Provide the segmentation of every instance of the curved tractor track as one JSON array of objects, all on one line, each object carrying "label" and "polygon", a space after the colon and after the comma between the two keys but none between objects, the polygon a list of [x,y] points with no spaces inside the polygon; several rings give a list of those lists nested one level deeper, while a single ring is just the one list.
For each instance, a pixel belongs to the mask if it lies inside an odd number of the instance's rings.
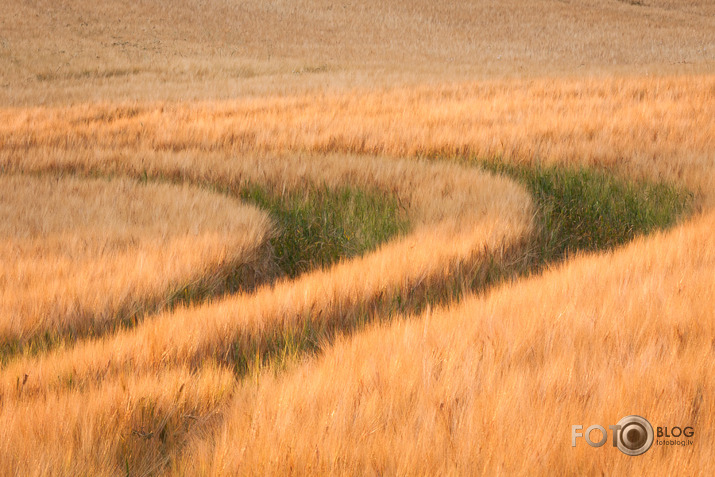
[{"label": "curved tractor track", "polygon": [[[205,151],[202,143],[176,150],[128,143],[121,146],[85,138],[79,141],[18,144],[22,131],[3,135],[3,181],[30,182],[53,176],[78,184],[102,181],[172,182],[225,191],[238,198],[247,186],[256,184],[278,194],[299,190],[312,183],[334,189],[343,186],[377,190],[396,198],[408,215],[411,231],[365,255],[247,291],[197,306],[164,311],[130,328],[93,325],[91,319],[85,325],[96,330],[75,342],[65,340],[58,349],[10,357],[0,379],[0,400],[4,417],[14,416],[3,430],[2,441],[11,442],[38,425],[56,424],[58,431],[22,453],[3,454],[3,471],[15,470],[23,458],[47,457],[50,467],[68,470],[91,469],[95,471],[122,468],[123,462],[142,473],[163,465],[162,455],[185,440],[181,434],[194,426],[186,416],[199,416],[202,423],[228,402],[236,371],[241,375],[286,353],[300,352],[301,342],[313,340],[314,349],[327,345],[326,339],[401,309],[419,306],[427,300],[444,299],[485,279],[493,264],[521,257],[533,226],[534,209],[528,192],[510,180],[476,168],[447,163],[336,154],[284,153],[250,153],[232,151]],[[67,432],[92,433],[101,431],[115,436],[102,444],[103,452],[93,452],[87,467],[63,467],[57,440]],[[108,107],[103,115],[92,114],[92,120],[114,124],[120,118],[132,118],[124,109]],[[272,232],[264,227],[257,232],[255,248],[260,249]],[[41,130],[18,115],[13,123],[21,130]],[[84,419],[68,410],[80,398],[84,403]],[[86,122],[68,115],[67,128]],[[150,439],[159,428],[165,434],[157,443]],[[152,442],[142,446],[137,434]],[[82,453],[80,442],[69,446]],[[224,246],[236,248],[225,237]],[[62,336],[62,328],[50,328]]]},{"label": "curved tractor track", "polygon": [[[421,454],[435,473],[492,469],[523,471],[510,461],[488,461],[489,456],[466,452],[464,436],[455,434],[458,422],[470,429],[487,425],[478,409],[487,409],[507,423],[506,400],[481,401],[477,396],[496,396],[517,388],[552,407],[558,406],[561,369],[546,365],[553,352],[565,359],[574,347],[589,346],[587,324],[602,323],[595,331],[608,348],[624,349],[621,361],[632,362],[634,349],[661,349],[653,323],[638,335],[637,306],[652,295],[629,296],[625,303],[633,307],[625,332],[617,335],[609,314],[587,300],[588,287],[560,288],[562,276],[587,275],[607,306],[615,298],[604,293],[611,282],[648,280],[651,241],[641,239],[614,257],[627,271],[598,277],[597,268],[604,257],[582,258],[545,274],[417,319],[374,325],[368,332],[350,335],[351,330],[399,311],[419,310],[422,304],[444,301],[486,279],[492,266],[525,259],[536,211],[528,192],[507,178],[452,162],[388,158],[362,154],[416,155],[529,154],[528,145],[539,142],[557,163],[586,145],[565,128],[527,122],[522,133],[509,136],[498,123],[493,132],[512,141],[480,149],[479,121],[462,124],[460,133],[449,130],[458,117],[428,109],[438,98],[460,103],[475,95],[479,103],[506,92],[498,88],[472,89],[463,97],[458,87],[367,95],[363,104],[354,99],[322,98],[313,112],[286,125],[284,120],[313,100],[256,99],[242,108],[232,104],[168,105],[104,105],[6,110],[1,113],[0,166],[5,177],[25,175],[95,177],[209,187],[239,197],[248,185],[259,184],[277,195],[301,189],[307,183],[336,188],[346,185],[382,191],[397,198],[410,219],[411,231],[360,257],[196,306],[163,311],[130,328],[122,327],[39,353],[14,355],[0,374],[2,442],[27,441],[43,426],[55,429],[21,450],[2,446],[2,472],[14,473],[29,459],[59,473],[232,473],[247,469],[261,474],[271,462],[275,472],[408,472]],[[703,206],[711,201],[712,170],[698,176],[694,172],[709,156],[711,137],[699,132],[684,152],[696,152],[695,159],[652,167],[635,157],[613,168],[639,177],[680,172]],[[270,376],[299,356],[306,343],[329,353],[274,378]],[[590,84],[570,109],[598,99],[610,85]],[[690,321],[669,338],[713,334],[710,328],[694,329]],[[607,144],[606,158],[625,151],[625,132]],[[595,362],[557,362],[589,374],[600,370]],[[687,236],[694,247],[703,247],[700,221]],[[439,437],[437,444],[418,441],[407,442],[417,431]],[[680,266],[687,257],[669,252],[663,268]],[[693,97],[706,97],[712,80],[703,78]],[[392,457],[378,453],[381,435],[391,444]],[[299,421],[311,429],[311,439],[295,434]],[[552,315],[571,317],[549,332]],[[364,115],[352,123],[331,110]],[[533,84],[510,86],[529,98]],[[524,384],[518,376],[529,376],[529,383],[545,380],[545,389]],[[390,125],[397,117],[407,121],[402,133]],[[560,454],[545,453],[542,458],[557,466]],[[647,126],[682,131],[682,123]],[[705,343],[694,339],[685,350],[693,353]],[[530,407],[515,401],[521,419]],[[689,85],[663,80],[686,92]],[[583,160],[598,163],[601,157],[594,153]],[[558,308],[575,296],[574,308]],[[411,108],[395,112],[403,99]],[[240,442],[240,452],[231,452],[232,442]],[[657,238],[667,249],[668,235]],[[536,110],[550,108],[533,100]],[[657,149],[646,134],[642,140]],[[576,334],[565,333],[574,323]],[[346,450],[346,442],[360,443]]]},{"label": "curved tractor track", "polygon": [[[715,1],[711,0],[472,0],[468,1],[186,0],[160,1],[4,0],[0,9],[0,475],[262,475],[714,475],[715,449]],[[381,218],[410,219],[407,231],[331,262],[312,260],[311,247],[301,248],[304,268],[284,270],[278,244],[306,235],[277,208],[306,190],[294,209],[328,223],[334,203],[360,207],[359,194],[387,196]],[[644,416],[655,426],[694,428],[693,445],[655,445],[644,455],[630,458],[611,446],[570,445],[572,425],[610,425],[631,414]],[[330,191],[342,200],[304,208],[314,191]]]}]

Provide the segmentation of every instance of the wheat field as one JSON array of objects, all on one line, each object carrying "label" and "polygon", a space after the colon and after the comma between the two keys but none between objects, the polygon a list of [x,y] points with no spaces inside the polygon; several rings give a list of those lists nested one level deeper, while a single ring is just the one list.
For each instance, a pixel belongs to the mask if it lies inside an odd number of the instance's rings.
[{"label": "wheat field", "polygon": [[[63,2],[8,0],[0,20],[0,475],[440,475],[623,474],[712,475],[715,413],[715,242],[715,6],[707,0],[442,2],[211,1]],[[634,236],[619,248],[586,253],[570,249],[560,262],[537,267],[539,236],[548,235],[540,199],[515,179],[478,167],[483,160],[526,168],[586,168],[629,183],[659,182],[688,190],[693,203],[671,228]],[[252,190],[282,200],[316,187],[334,190],[350,187],[394,200],[410,228],[364,253],[291,276],[280,271],[276,259],[288,225],[250,200]],[[654,446],[642,456],[630,457],[611,447],[571,446],[571,425],[614,424],[629,413],[643,415],[655,426],[692,426],[693,446]]]},{"label": "wheat field", "polygon": [[1,279],[2,312],[0,338],[4,344],[27,341],[34,336],[44,334],[98,334],[115,320],[127,319],[144,308],[155,309],[168,300],[172,289],[178,290],[204,279],[209,287],[220,279],[222,271],[232,267],[244,267],[247,271],[264,268],[267,260],[267,239],[273,234],[268,216],[260,210],[234,203],[221,196],[213,197],[204,191],[153,184],[142,185],[128,180],[109,181],[71,178],[17,176],[10,175],[0,178],[0,191],[3,208],[1,233],[4,260]]}]

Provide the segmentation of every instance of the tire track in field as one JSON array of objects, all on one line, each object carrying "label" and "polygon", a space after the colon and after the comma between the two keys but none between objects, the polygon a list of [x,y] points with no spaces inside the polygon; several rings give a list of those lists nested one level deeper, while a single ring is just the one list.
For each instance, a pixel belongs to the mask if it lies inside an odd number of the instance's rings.
[{"label": "tire track in field", "polygon": [[[22,357],[4,368],[0,382],[0,400],[8,413],[16,408],[29,421],[22,425],[33,428],[33,407],[65,403],[64,394],[81,390],[95,397],[131,377],[147,376],[143,382],[157,383],[156,395],[161,397],[161,375],[172,370],[201,370],[228,365],[242,374],[255,355],[254,365],[290,346],[289,340],[318,340],[316,347],[335,333],[350,332],[366,320],[377,319],[386,310],[414,305],[471,285],[468,281],[483,279],[492,263],[518,256],[532,227],[533,211],[530,195],[509,179],[455,164],[339,155],[262,155],[139,151],[115,152],[72,147],[28,150],[19,155],[16,151],[0,150],[2,167],[6,172],[85,175],[121,175],[144,179],[196,184],[235,193],[246,183],[256,183],[277,190],[297,190],[308,181],[334,187],[345,185],[376,188],[397,197],[406,209],[412,225],[412,233],[387,243],[372,253],[322,269],[198,307],[180,309],[149,318],[135,328],[100,338],[79,341],[75,346],[32,357]],[[94,433],[97,423],[123,414],[118,410],[131,404],[120,399],[102,403],[94,399],[92,425],[68,421],[53,427],[61,432]],[[190,415],[196,406],[178,394],[175,407]],[[123,417],[118,430],[129,435],[138,419]],[[220,409],[230,395],[223,390],[215,409]],[[152,392],[143,387],[143,396],[151,401]],[[171,424],[180,427],[186,423],[173,419]],[[203,406],[194,411],[208,412]]]},{"label": "tire track in field", "polygon": [[128,175],[140,173],[136,165],[153,165],[150,174],[224,187],[238,186],[248,178],[286,188],[297,187],[306,180],[334,186],[342,184],[372,185],[394,194],[406,205],[414,230],[407,236],[386,244],[371,254],[304,275],[292,281],[282,280],[275,284],[199,307],[160,314],[132,330],[122,331],[107,339],[82,342],[74,348],[12,363],[4,372],[2,395],[12,396],[16,379],[30,369],[34,371],[25,386],[25,392],[42,389],[48,381],[57,382],[56,376],[71,375],[75,383],[107,376],[130,365],[135,371],[155,369],[169,363],[196,366],[206,360],[235,364],[262,353],[308,326],[325,332],[349,329],[367,314],[379,314],[380,308],[397,300],[416,302],[427,296],[449,293],[443,286],[460,287],[462,281],[479,274],[491,261],[507,257],[531,229],[532,207],[528,194],[510,180],[475,169],[451,164],[435,164],[419,161],[342,156],[305,156],[244,157],[239,159],[214,158],[215,169],[208,167],[205,155],[192,161],[204,167],[192,170],[183,159],[173,160],[168,157],[117,160],[106,163],[70,150],[54,162],[49,162],[40,167],[31,161],[13,165],[13,169],[27,172],[63,168],[77,171],[116,172],[120,164]]},{"label": "tire track in field", "polygon": [[[94,107],[86,111],[71,110],[67,122],[60,111],[45,126],[35,110],[31,114],[17,113],[0,139],[0,163],[5,169],[26,172],[50,171],[77,174],[112,174],[199,184],[234,191],[247,182],[261,183],[279,191],[299,188],[303,181],[322,181],[333,187],[346,183],[376,187],[395,195],[408,207],[414,227],[411,235],[387,244],[371,254],[268,287],[216,303],[155,317],[133,330],[102,339],[83,342],[73,348],[14,363],[3,372],[0,391],[3,400],[12,404],[18,397],[15,385],[29,366],[35,371],[23,388],[24,396],[61,394],[68,383],[94,389],[127,374],[152,375],[174,368],[203,369],[207,363],[240,365],[254,358],[260,363],[273,349],[288,348],[291,340],[326,336],[351,329],[367,316],[379,316],[397,300],[408,296],[418,301],[463,285],[466,277],[480,276],[491,259],[503,260],[518,248],[531,227],[530,197],[510,181],[457,165],[329,154],[289,153],[249,153],[239,144],[242,136],[205,135],[212,122],[189,109],[174,126],[161,117],[155,124],[165,125],[148,132],[139,125],[157,111],[139,108]],[[349,147],[361,151],[358,134],[333,144],[328,136],[323,136],[316,149],[323,152]],[[28,137],[28,119],[40,122]],[[223,111],[231,121],[237,121],[235,113]],[[245,136],[248,144],[255,138]],[[43,141],[43,131],[50,131]]]}]

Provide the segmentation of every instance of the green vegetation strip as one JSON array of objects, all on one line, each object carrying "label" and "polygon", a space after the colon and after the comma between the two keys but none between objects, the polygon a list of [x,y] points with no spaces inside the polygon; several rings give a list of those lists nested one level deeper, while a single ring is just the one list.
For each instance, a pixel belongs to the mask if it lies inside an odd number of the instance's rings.
[{"label": "green vegetation strip", "polygon": [[342,259],[358,256],[376,248],[380,244],[408,230],[408,221],[405,210],[400,209],[397,198],[387,196],[378,191],[344,187],[333,190],[324,185],[311,185],[300,191],[296,191],[280,196],[270,193],[256,184],[242,189],[238,194],[242,199],[267,210],[278,223],[281,234],[271,241],[277,264],[281,271],[290,277],[318,268],[326,267]]},{"label": "green vegetation strip", "polygon": [[[236,346],[230,359],[238,376],[257,375],[263,368],[278,372],[307,354],[318,353],[339,334],[350,334],[372,322],[389,320],[400,314],[415,314],[430,306],[442,305],[457,300],[466,292],[482,292],[505,281],[517,279],[541,271],[544,267],[566,259],[569,255],[580,251],[593,252],[607,250],[626,243],[638,236],[669,227],[690,213],[693,203],[693,194],[672,184],[625,180],[605,171],[560,166],[516,165],[497,160],[480,161],[472,160],[468,163],[498,174],[504,174],[523,184],[531,193],[537,207],[536,230],[526,245],[522,244],[507,252],[508,260],[487,256],[481,267],[465,270],[459,270],[447,281],[435,287],[405,296],[398,293],[363,305],[337,320],[316,320],[308,316],[304,317],[302,328],[281,330],[267,342],[247,350]],[[370,219],[382,223],[383,219]]]},{"label": "green vegetation strip", "polygon": [[608,250],[633,240],[636,236],[667,228],[689,213],[693,204],[693,195],[685,189],[671,184],[645,181],[628,181],[605,171],[560,166],[516,165],[497,160],[476,162],[481,166],[490,171],[508,176],[524,185],[529,190],[537,205],[538,213],[538,226],[532,251],[536,259],[533,267],[558,261],[577,251],[595,251]]}]

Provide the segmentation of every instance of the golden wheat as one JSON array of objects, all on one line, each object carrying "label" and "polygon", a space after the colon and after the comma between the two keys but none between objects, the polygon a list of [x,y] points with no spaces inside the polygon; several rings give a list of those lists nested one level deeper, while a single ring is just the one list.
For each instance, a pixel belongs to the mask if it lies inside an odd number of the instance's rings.
[{"label": "golden wheat", "polygon": [[118,157],[139,152],[154,155],[157,151],[174,152],[305,150],[315,152],[342,152],[398,156],[499,156],[509,160],[550,162],[604,167],[628,177],[677,181],[706,196],[702,199],[711,203],[715,182],[712,165],[715,160],[715,78],[711,76],[686,76],[682,77],[616,77],[596,79],[516,80],[388,89],[383,91],[353,91],[349,93],[260,98],[186,105],[169,104],[83,105],[70,108],[16,108],[0,110],[0,162],[11,163],[22,153],[24,165],[45,161],[44,156],[65,155],[54,151],[72,150],[64,162],[78,162],[71,156],[91,146],[85,155],[109,149]]},{"label": "golden wheat", "polygon": [[[93,128],[77,129],[83,136],[77,137],[61,114],[76,120],[71,111],[9,111],[2,147],[3,168],[16,172],[108,173],[171,178],[178,181],[236,186],[248,181],[259,181],[275,191],[298,189],[303,181],[373,186],[394,192],[408,207],[417,226],[412,235],[403,241],[387,245],[373,255],[261,291],[198,309],[182,310],[156,317],[133,331],[41,357],[20,360],[3,371],[3,399],[8,412],[25,402],[24,393],[62,400],[70,382],[92,387],[103,380],[123,379],[135,372],[155,372],[167,366],[213,362],[238,343],[240,350],[264,347],[280,331],[300,328],[313,312],[328,320],[345,319],[345,311],[372,301],[386,284],[398,284],[397,294],[407,295],[429,268],[433,282],[445,280],[453,268],[440,268],[451,261],[438,252],[443,251],[463,259],[479,242],[458,240],[455,233],[476,219],[463,216],[465,210],[476,210],[463,200],[474,196],[470,186],[487,194],[479,199],[479,203],[512,198],[514,210],[526,211],[524,193],[503,193],[508,183],[483,187],[476,179],[482,175],[452,166],[436,165],[434,170],[419,162],[306,154],[247,153],[245,145],[229,140],[242,122],[230,107],[225,125],[211,111],[221,111],[222,105],[199,106],[194,116],[184,108],[153,123],[147,119],[148,132],[126,140],[138,118],[146,120],[148,116],[108,106],[97,107]],[[692,144],[681,142],[671,130],[686,131],[694,107],[674,111],[672,122],[653,123],[653,128],[676,140],[654,143],[664,155],[655,172],[651,161],[633,159],[627,164],[601,159],[600,164],[624,173],[683,181],[681,170],[692,160],[688,153],[699,150],[706,159],[711,149],[708,135],[696,131]],[[296,125],[287,132],[273,131],[278,151],[297,148],[323,153],[333,149],[350,151],[354,135],[332,145],[306,139],[310,135]],[[571,124],[552,123],[555,131],[574,130],[573,151],[588,144],[588,124],[577,121],[575,112],[583,105],[557,96],[536,109],[556,116],[568,107],[574,114]],[[205,445],[197,441],[192,448],[197,457],[192,462],[205,470],[240,457],[232,454],[211,436]],[[712,168],[693,164],[688,184],[699,188],[705,205],[712,199],[707,186],[712,177]],[[271,461],[272,453],[258,453],[257,472],[263,469],[261,462],[286,463],[328,471],[322,464],[285,454]],[[300,108],[284,107],[279,99],[274,118],[267,114],[250,131],[258,134],[266,126],[277,127]],[[391,136],[393,129],[371,125],[374,142],[396,155],[404,145]],[[365,100],[366,118],[388,116],[402,102],[394,99],[374,111]],[[65,447],[44,456],[38,448],[26,451],[38,461],[56,462],[68,451]],[[708,101],[707,79],[691,90],[683,86],[693,105],[703,96]],[[443,132],[469,118],[464,110],[441,124]],[[340,127],[349,127],[352,123],[333,124],[326,127],[328,137],[340,137]],[[495,229],[521,236],[524,230],[504,222]],[[404,255],[410,240],[414,240],[426,254]],[[414,119],[415,129],[424,137],[430,136],[418,128],[429,120],[428,112]],[[474,469],[458,462],[449,467],[432,464],[436,470],[465,470]],[[325,121],[332,105],[312,115],[313,121]],[[434,180],[435,170],[450,178],[448,186]],[[359,464],[335,470],[358,472],[367,469]],[[489,230],[473,228],[474,237],[489,237]],[[523,150],[506,155],[515,160],[528,157]],[[42,420],[28,420],[28,428],[42,427]],[[295,143],[283,144],[277,142],[293,133]],[[36,128],[21,127],[29,114]],[[530,97],[519,106],[524,109],[539,99]],[[401,453],[418,452],[404,442]],[[440,237],[439,223],[444,223],[448,235]],[[226,421],[228,435],[234,432],[230,416]],[[507,124],[493,133],[506,137]],[[592,87],[592,98],[607,88]],[[706,131],[711,127],[707,117],[701,117]],[[83,147],[87,140],[97,145],[92,150]],[[436,452],[447,454],[444,446],[434,445]],[[364,451],[379,456],[376,445]],[[167,114],[156,107],[149,116]],[[652,100],[649,111],[657,110],[658,100]],[[110,446],[108,457],[122,452]],[[624,139],[613,148],[625,148],[628,142]],[[568,153],[554,159],[569,162]],[[433,145],[432,153],[446,152]],[[132,459],[131,467],[145,465]],[[386,456],[383,464],[388,471],[390,462]],[[493,218],[484,217],[485,224],[493,223]],[[163,458],[150,453],[156,463]],[[451,247],[463,242],[461,251]],[[170,451],[180,457],[178,446]],[[30,373],[24,386],[17,385]],[[54,418],[45,423],[56,427]],[[479,139],[470,139],[477,149]],[[415,173],[419,179],[404,179]],[[419,155],[425,150],[407,151]],[[315,405],[315,413],[325,408]],[[455,148],[452,152],[471,151]],[[604,158],[614,157],[612,150]]]},{"label": "golden wheat", "polygon": [[[195,442],[182,458],[181,475],[389,474],[394,475],[551,474],[556,468],[561,474],[673,474],[709,475],[715,463],[710,442],[714,437],[715,409],[709,397],[715,393],[713,351],[715,331],[715,304],[705,297],[715,296],[715,236],[715,214],[710,213],[669,233],[637,240],[625,249],[596,256],[582,256],[539,277],[493,291],[485,298],[470,298],[449,310],[429,312],[417,319],[404,320],[341,340],[316,362],[310,362],[286,376],[263,376],[259,383],[243,382],[219,431],[206,440]],[[694,425],[696,444],[689,448],[654,447],[645,457],[630,458],[611,448],[570,447],[572,424],[613,423],[636,410],[647,416],[654,426]]]},{"label": "golden wheat", "polygon": [[[435,289],[441,283],[473,276],[489,259],[500,258],[504,248],[516,247],[531,228],[531,203],[525,192],[509,180],[452,164],[429,164],[424,162],[348,156],[249,156],[232,158],[191,155],[183,162],[175,157],[119,161],[128,175],[140,173],[132,167],[141,166],[144,173],[230,187],[243,181],[257,181],[275,190],[295,190],[307,182],[377,188],[395,193],[413,222],[413,232],[404,238],[385,245],[373,254],[254,291],[197,308],[183,309],[153,317],[132,330],[36,357],[21,358],[3,369],[1,399],[6,413],[26,416],[21,426],[8,433],[8,440],[23,440],[16,434],[46,425],[58,429],[82,429],[83,435],[100,437],[100,420],[77,423],[77,417],[66,412],[67,403],[77,398],[74,388],[85,389],[91,402],[95,387],[130,379],[135,373],[158,373],[155,386],[163,387],[163,370],[175,366],[205,366],[217,361],[225,363],[228,353],[248,353],[268,347],[276,337],[300,331],[310,321],[310,326],[341,329],[384,300],[390,301],[398,295],[412,300]],[[64,446],[54,448],[38,444],[27,447],[24,454],[57,470],[66,455],[87,452],[82,442],[66,441]],[[115,174],[118,163],[79,156],[59,154],[55,162],[45,159],[41,164],[44,172],[71,167]],[[118,455],[128,455],[119,439],[103,443],[100,455],[74,470],[92,473],[103,467],[96,462],[112,464]],[[28,399],[38,400],[58,412],[33,414],[28,411]],[[106,415],[115,407],[108,403],[91,408],[91,414]],[[146,450],[147,458],[159,466],[162,458],[159,451]],[[24,166],[39,173],[38,163],[14,162],[17,171]],[[131,457],[131,469],[147,466],[139,455]],[[173,421],[167,432],[176,432],[181,423]],[[134,384],[125,388],[125,392],[134,394]]]},{"label": "golden wheat", "polygon": [[[86,193],[86,212],[94,210],[90,230],[76,231],[91,239],[95,267],[131,269],[114,250],[109,257],[93,252],[110,238],[98,231],[108,204],[93,209],[91,198],[121,186],[144,190],[142,203],[166,208],[191,221],[205,218],[166,205],[182,190],[195,198],[195,188],[135,184],[139,178],[235,190],[255,182],[278,194],[299,189],[307,182],[375,188],[396,196],[414,222],[413,232],[364,257],[209,304],[153,315],[134,329],[68,344],[51,352],[19,357],[0,371],[0,474],[385,474],[712,474],[714,331],[713,239],[715,196],[715,4],[709,0],[436,2],[427,0],[338,4],[321,0],[291,1],[64,2],[7,0],[0,15],[0,172],[0,184],[21,183],[26,198],[3,195],[8,218],[52,195],[51,177],[61,176],[58,187],[74,184]],[[381,314],[380,299],[419,299],[438,288],[480,276],[488,256],[504,259],[510,247],[517,250],[531,229],[532,204],[524,191],[509,181],[453,165],[415,160],[427,156],[498,156],[506,161],[595,166],[623,176],[672,181],[695,190],[701,213],[670,232],[638,240],[619,251],[579,257],[546,273],[455,305],[318,345],[325,353],[279,374],[275,368],[237,382],[223,363],[241,359],[233,353],[257,353],[311,325],[338,328],[365,313]],[[571,424],[609,423],[632,412],[645,414],[655,425],[693,424],[697,442],[691,448],[655,448],[640,458],[627,458],[611,448],[570,447]],[[30,225],[13,218],[3,239],[38,269],[58,265],[34,252],[69,250],[43,237],[34,250],[15,235],[27,234]],[[137,229],[139,247],[151,243],[158,270],[178,271],[163,255],[166,242],[151,234],[152,225]],[[169,282],[149,280],[127,291],[127,300],[144,300]],[[38,287],[11,294],[25,311],[48,298]],[[121,282],[107,283],[107,296],[89,299],[96,312],[121,299]],[[222,216],[246,209],[223,197],[206,199],[232,205],[210,213],[221,223],[240,224],[242,218]],[[60,282],[85,300],[94,293],[74,279]],[[185,269],[189,277],[205,274],[200,260]],[[106,182],[87,179],[95,174],[130,177]],[[41,312],[32,319],[49,325],[54,317]],[[0,278],[0,285],[18,290],[16,280]],[[219,234],[217,249],[237,238]],[[33,186],[45,196],[26,197]]]},{"label": "golden wheat", "polygon": [[15,105],[127,100],[189,100],[350,88],[508,77],[620,74],[712,73],[715,62],[715,8],[710,0],[650,0],[642,2],[587,0],[559,2],[547,0],[519,0],[455,2],[424,0],[403,0],[388,2],[374,0],[337,4],[324,0],[299,0],[284,2],[208,0],[149,1],[138,4],[110,0],[90,4],[81,0],[49,1],[6,0],[0,22],[0,103]]},{"label": "golden wheat", "polygon": [[220,287],[222,280],[236,268],[259,269],[271,258],[267,255],[267,241],[272,235],[272,225],[267,215],[254,207],[244,206],[230,199],[195,188],[155,184],[144,185],[128,180],[83,180],[72,178],[0,176],[0,255],[3,265],[0,271],[0,342],[21,342],[38,335],[51,334],[100,332],[106,327],[169,303],[172,294],[200,282],[210,289]]},{"label": "golden wheat", "polygon": [[201,370],[192,372],[181,368],[163,370],[160,376],[127,373],[120,378],[106,381],[87,387],[70,389],[60,394],[27,397],[13,406],[0,407],[0,417],[4,425],[0,428],[0,475],[87,475],[116,475],[125,471],[129,462],[134,473],[144,475],[157,473],[165,464],[167,449],[181,448],[188,436],[187,431],[191,428],[199,429],[209,424],[215,414],[221,410],[222,404],[231,394],[236,381],[230,371],[207,366]]}]

